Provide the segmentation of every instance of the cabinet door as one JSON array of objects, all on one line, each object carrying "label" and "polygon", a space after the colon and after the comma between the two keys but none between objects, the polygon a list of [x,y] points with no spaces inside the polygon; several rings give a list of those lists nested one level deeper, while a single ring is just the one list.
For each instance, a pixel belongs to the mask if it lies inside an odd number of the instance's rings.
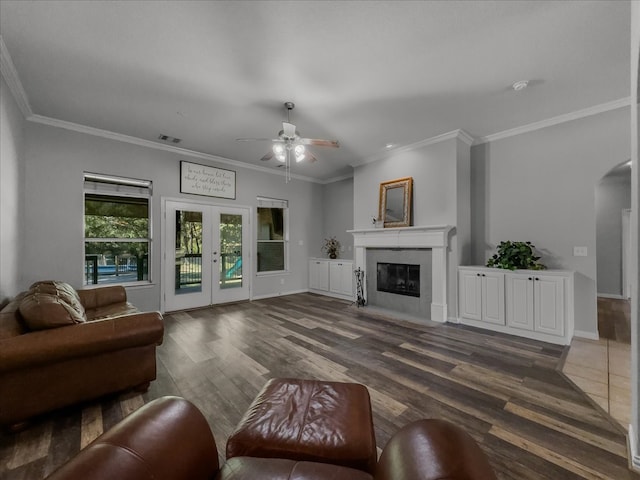
[{"label": "cabinet door", "polygon": [[505,282],[503,273],[484,272],[481,274],[482,288],[482,320],[491,323],[505,325],[505,293],[504,295]]},{"label": "cabinet door", "polygon": [[330,262],[329,267],[329,290],[334,293],[352,295],[352,262]]},{"label": "cabinet door", "polygon": [[329,291],[336,293],[341,293],[342,277],[342,263],[331,262],[329,265]]},{"label": "cabinet door", "polygon": [[329,291],[329,266],[327,261],[311,260],[309,263],[309,288],[320,290]]},{"label": "cabinet door", "polygon": [[466,318],[476,320],[482,320],[482,286],[481,275],[479,272],[470,270],[459,270],[459,306],[460,316]]},{"label": "cabinet door", "polygon": [[532,275],[510,274],[505,275],[506,303],[506,320],[508,326],[521,329],[532,330],[534,329],[533,301],[534,295],[533,287],[534,283]]},{"label": "cabinet door", "polygon": [[564,303],[564,279],[560,277],[539,275],[535,275],[533,284],[534,292],[534,330],[541,332],[560,336],[564,335],[565,312]]},{"label": "cabinet door", "polygon": [[341,293],[351,296],[353,295],[353,286],[354,280],[353,267],[353,263],[347,262],[342,264],[341,275]]}]

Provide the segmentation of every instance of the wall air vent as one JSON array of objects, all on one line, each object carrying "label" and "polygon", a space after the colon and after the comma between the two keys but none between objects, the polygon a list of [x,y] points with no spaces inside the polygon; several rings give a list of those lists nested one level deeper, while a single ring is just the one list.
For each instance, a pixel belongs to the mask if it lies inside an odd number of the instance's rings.
[{"label": "wall air vent", "polygon": [[162,134],[158,136],[158,140],[159,139],[165,142],[170,143],[177,144],[181,142],[183,140],[178,138],[169,136],[167,135]]}]

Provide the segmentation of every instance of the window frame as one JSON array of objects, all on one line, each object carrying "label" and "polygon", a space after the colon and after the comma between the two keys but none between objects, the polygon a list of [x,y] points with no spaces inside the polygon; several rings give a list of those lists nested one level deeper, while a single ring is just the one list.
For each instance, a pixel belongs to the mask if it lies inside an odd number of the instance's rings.
[{"label": "window frame", "polygon": [[[128,286],[145,286],[153,283],[153,270],[152,266],[153,250],[153,184],[152,180],[146,180],[83,172],[83,245],[82,249],[83,267],[83,277],[82,282],[83,288],[90,288],[115,285]],[[107,197],[134,198],[139,199],[143,198],[147,200],[148,220],[148,237],[144,238],[108,237],[86,237],[86,202],[88,194],[94,197],[102,196]],[[86,243],[103,243],[105,242],[120,243],[147,243],[147,279],[141,280],[98,283],[87,283],[86,274]]]},{"label": "window frame", "polygon": [[[288,200],[265,197],[257,197],[256,217],[256,276],[265,276],[289,273],[289,214]],[[282,209],[283,223],[283,240],[259,240],[259,233],[260,226],[259,219],[259,208],[278,208]],[[283,254],[284,268],[280,270],[273,270],[259,271],[258,259],[259,243],[283,243]]]}]

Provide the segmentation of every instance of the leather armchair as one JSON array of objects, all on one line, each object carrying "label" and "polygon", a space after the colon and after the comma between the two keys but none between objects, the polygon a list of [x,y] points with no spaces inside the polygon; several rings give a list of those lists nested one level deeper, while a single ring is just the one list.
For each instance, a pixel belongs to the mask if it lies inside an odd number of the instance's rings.
[{"label": "leather armchair", "polygon": [[438,479],[459,480],[496,480],[495,475],[486,457],[476,442],[461,428],[441,420],[422,420],[409,424],[394,435],[385,447],[373,474],[343,466],[322,463],[274,458],[232,457],[220,466],[216,443],[206,419],[193,404],[179,397],[162,397],[142,407],[96,440],[50,476],[47,480],[62,480],[83,479],[97,480],[117,478],[121,480],[291,480],[434,480]]}]

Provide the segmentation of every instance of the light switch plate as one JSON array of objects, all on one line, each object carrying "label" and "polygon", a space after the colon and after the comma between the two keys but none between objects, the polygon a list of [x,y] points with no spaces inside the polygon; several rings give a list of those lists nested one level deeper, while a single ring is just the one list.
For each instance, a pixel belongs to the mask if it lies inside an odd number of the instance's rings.
[{"label": "light switch plate", "polygon": [[586,256],[588,255],[587,251],[588,251],[586,246],[574,246],[573,249],[573,256]]}]

